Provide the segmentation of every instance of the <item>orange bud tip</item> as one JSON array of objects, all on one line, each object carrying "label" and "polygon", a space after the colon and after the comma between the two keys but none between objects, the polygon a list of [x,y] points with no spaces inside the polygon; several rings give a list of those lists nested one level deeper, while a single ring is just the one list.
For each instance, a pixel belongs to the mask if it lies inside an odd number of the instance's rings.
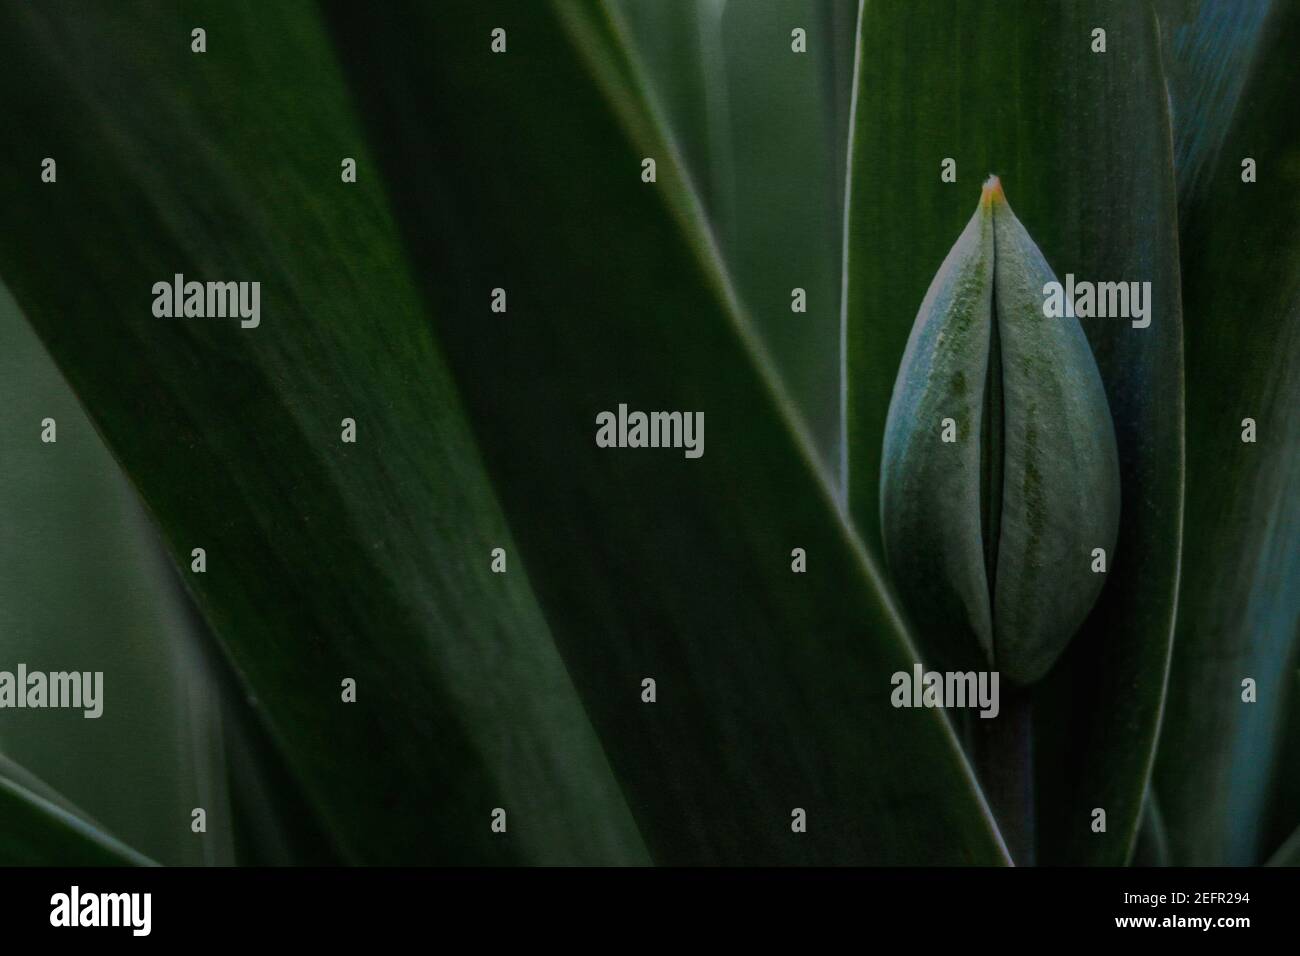
[{"label": "orange bud tip", "polygon": [[983,185],[983,190],[981,200],[981,204],[985,206],[991,206],[994,202],[1001,203],[1005,202],[1005,196],[998,176],[994,175],[990,175]]}]

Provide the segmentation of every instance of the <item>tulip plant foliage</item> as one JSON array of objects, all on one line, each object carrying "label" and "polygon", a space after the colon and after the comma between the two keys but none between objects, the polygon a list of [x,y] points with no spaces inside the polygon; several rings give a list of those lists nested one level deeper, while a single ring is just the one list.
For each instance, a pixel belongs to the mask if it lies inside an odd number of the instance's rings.
[{"label": "tulip plant foliage", "polygon": [[1299,4],[1274,0],[494,0],[157,3],[0,2],[0,330],[0,495],[7,521],[0,543],[0,739],[0,863],[1122,865],[1295,863],[1300,857],[1300,415]]}]

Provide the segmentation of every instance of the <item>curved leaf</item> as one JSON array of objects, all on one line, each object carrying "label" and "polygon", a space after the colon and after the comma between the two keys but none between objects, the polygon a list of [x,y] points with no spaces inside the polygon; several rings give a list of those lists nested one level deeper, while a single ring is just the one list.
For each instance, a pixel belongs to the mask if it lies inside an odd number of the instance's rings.
[{"label": "curved leaf", "polygon": [[22,769],[0,757],[0,866],[121,866],[150,865],[151,861],[93,824],[72,805]]},{"label": "curved leaf", "polygon": [[[490,573],[491,549],[516,554],[406,268],[376,175],[313,5],[221,3],[202,9],[208,53],[190,53],[195,14],[137,2],[98,7],[55,3],[0,8],[0,104],[12,124],[0,192],[6,216],[0,272],[156,518],[198,605],[227,650],[292,772],[349,860],[372,862],[638,862],[646,859],[639,837],[517,561],[504,576]],[[260,280],[261,324],[248,330],[229,319],[161,319],[151,314],[152,285],[181,272],[192,280]],[[491,832],[491,813],[500,806],[511,814],[508,836]],[[58,182],[39,182],[42,156],[58,157]],[[340,180],[341,159],[355,157],[361,172],[355,185]],[[207,549],[207,573],[189,573],[190,549]],[[356,445],[339,442],[344,417],[357,422]],[[356,680],[356,703],[343,703],[340,687]]]},{"label": "curved leaf", "polygon": [[1266,866],[1284,866],[1293,867],[1300,866],[1300,828],[1297,828],[1283,844],[1267,861]]},{"label": "curved leaf", "polygon": [[[546,614],[657,861],[671,863],[1003,862],[1006,854],[941,712],[891,708],[889,674],[911,668],[914,655],[870,561],[842,522],[796,418],[730,288],[680,164],[649,114],[642,78],[604,4],[529,4],[499,8],[459,1],[436,9],[412,3],[362,11],[351,4],[330,4],[335,35],[358,88],[412,252],[426,281],[434,320]],[[622,403],[633,409],[702,412],[708,428],[702,457],[687,459],[680,449],[600,449],[594,440],[597,415]],[[487,292],[509,288],[509,316],[489,315]],[[488,53],[489,32],[503,24],[511,37],[507,55]],[[637,691],[645,677],[657,680],[658,703],[641,704]],[[806,549],[808,572],[791,573],[792,549]],[[791,832],[793,809],[807,810],[808,832]],[[641,181],[642,159],[657,159],[657,181]]]},{"label": "curved leaf", "polygon": [[1139,830],[1131,862],[1133,866],[1170,866],[1167,828],[1154,793],[1149,790],[1146,797]]},{"label": "curved leaf", "polygon": [[1262,839],[1264,846],[1281,846],[1300,825],[1300,670],[1293,670],[1290,681],[1283,681],[1285,699],[1282,705],[1285,714],[1278,735],[1267,823]]},{"label": "curved leaf", "polygon": [[[626,22],[634,49],[644,64],[649,89],[680,149],[739,295],[771,355],[826,467],[837,460],[839,435],[838,330],[845,143],[852,78],[851,50],[856,3],[851,0],[620,0],[612,5]],[[794,29],[803,29],[804,53],[792,50]]]},{"label": "curved leaf", "polygon": [[[173,574],[135,495],[6,290],[0,287],[0,434],[4,434],[4,468],[0,475],[0,499],[6,518],[0,541],[0,631],[3,635],[3,670],[24,662],[32,670],[69,670],[103,673],[102,712],[89,720],[79,711],[0,709],[0,749],[86,808],[129,843],[168,864],[231,863],[234,855],[228,828],[216,824],[228,816],[219,727],[229,697],[219,692],[212,662],[202,654]],[[204,835],[191,832],[191,808],[204,807],[215,823]],[[57,441],[46,444],[40,439],[44,419],[54,419]]]},{"label": "curved leaf", "polygon": [[[1192,194],[1182,226],[1187,338],[1188,416],[1188,501],[1178,632],[1157,782],[1176,864],[1240,865],[1260,862],[1269,847],[1263,829],[1272,771],[1293,772],[1276,759],[1300,627],[1300,499],[1294,491],[1300,478],[1300,366],[1295,359],[1300,343],[1300,133],[1292,116],[1300,90],[1293,54],[1300,39],[1300,8],[1280,3],[1268,24],[1251,74],[1217,160],[1206,169],[1206,188]],[[1257,182],[1243,182],[1242,157],[1257,160]],[[1256,703],[1243,702],[1243,679],[1256,681]],[[1255,422],[1256,442],[1242,442],[1247,417]]]},{"label": "curved leaf", "polygon": [[1169,93],[1181,212],[1185,214],[1194,195],[1208,186],[1207,172],[1214,167],[1240,102],[1241,94],[1261,45],[1264,28],[1274,4],[1271,0],[1156,0],[1161,28]]}]

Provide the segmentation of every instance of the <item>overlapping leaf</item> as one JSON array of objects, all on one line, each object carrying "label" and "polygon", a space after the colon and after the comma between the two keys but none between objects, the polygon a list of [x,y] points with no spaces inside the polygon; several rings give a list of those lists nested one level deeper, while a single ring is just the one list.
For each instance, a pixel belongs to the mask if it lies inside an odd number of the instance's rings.
[{"label": "overlapping leaf", "polygon": [[[457,2],[433,11],[413,3],[364,14],[347,5],[330,5],[336,35],[363,104],[412,254],[426,280],[432,315],[548,619],[656,858],[667,862],[997,862],[1003,853],[944,720],[934,711],[896,711],[888,703],[891,672],[911,666],[912,653],[868,560],[841,522],[769,367],[737,311],[684,175],[646,111],[643,81],[603,4],[532,5],[503,11]],[[611,451],[594,445],[595,415],[621,403],[633,409],[703,411],[707,425],[704,455],[691,461],[678,450]],[[487,294],[495,286],[509,289],[509,315],[490,315]],[[497,25],[508,29],[509,53],[492,57],[487,39]],[[658,704],[640,705],[636,689],[647,676],[657,681]],[[800,546],[809,557],[807,574],[791,573],[791,551]],[[807,809],[808,833],[791,832],[792,809]],[[657,183],[641,181],[641,161],[657,159]]]},{"label": "overlapping leaf", "polygon": [[[837,461],[840,411],[838,325],[845,155],[857,3],[852,0],[668,0],[664,2],[621,0],[613,5],[628,24],[634,48],[645,66],[650,88],[682,153],[739,294],[811,434],[820,460],[829,468]],[[803,291],[795,312],[795,289]]]},{"label": "overlapping leaf", "polygon": [[[224,707],[234,699],[221,693],[213,662],[203,653],[172,572],[134,494],[6,290],[0,286],[0,437],[4,466],[0,474],[0,498],[6,515],[0,538],[0,667],[12,673],[20,662],[33,671],[101,672],[100,716],[86,720],[82,711],[0,710],[0,749],[88,810],[122,840],[165,863],[229,863],[233,861],[220,726]],[[191,831],[191,808],[205,807],[214,825],[202,835]],[[45,420],[53,421],[53,443],[40,440]]]},{"label": "overlapping leaf", "polygon": [[[179,563],[202,544],[209,572],[186,581],[260,707],[274,740],[348,858],[369,861],[638,861],[646,858],[623,793],[656,859],[671,861],[1002,861],[1004,853],[942,716],[889,707],[889,676],[914,656],[868,560],[839,519],[793,418],[715,263],[693,199],[644,110],[643,86],[602,6],[456,6],[367,12],[366,31],[348,30],[353,7],[334,11],[336,32],[375,138],[368,149],[311,7],[225,4],[201,10],[209,52],[189,53],[190,17],[125,4],[94,11],[54,5],[5,9],[3,35],[22,39],[0,65],[15,134],[1,191],[17,242],[0,243],[0,271],[156,516]],[[706,411],[705,458],[604,452],[593,443],[595,412],[618,404]],[[151,285],[181,271],[189,278],[261,280],[262,325],[153,318]],[[500,18],[511,33],[509,56],[492,59],[488,32]],[[381,169],[410,243],[403,254],[388,218]],[[619,779],[616,785],[567,676],[571,671]],[[640,183],[639,160],[647,147],[661,157],[659,184]],[[408,261],[425,277],[434,322],[406,279]],[[42,155],[59,156],[58,186],[37,183]],[[472,439],[442,360],[446,352],[476,432]],[[512,560],[506,576],[489,573],[489,550],[500,545]],[[509,315],[488,312],[489,292],[508,288]],[[509,834],[490,833],[489,812],[508,807]],[[357,420],[358,445],[339,444],[339,421]],[[339,182],[342,157],[358,159],[359,182]],[[813,561],[804,577],[789,571],[796,545]],[[810,833],[791,832],[792,808],[808,809]],[[659,680],[659,703],[640,702],[643,678]],[[340,702],[340,680],[357,679],[357,703]]]},{"label": "overlapping leaf", "polygon": [[[1181,227],[1185,286],[1188,399],[1188,494],[1177,641],[1156,787],[1169,828],[1173,861],[1182,864],[1259,863],[1273,849],[1264,837],[1273,774],[1296,772],[1278,759],[1281,726],[1295,692],[1294,658],[1300,626],[1300,500],[1294,491],[1300,476],[1300,424],[1294,412],[1300,400],[1300,215],[1300,138],[1291,114],[1300,91],[1293,60],[1300,33],[1300,10],[1287,3],[1277,4],[1258,41],[1253,29],[1220,37],[1221,59],[1242,60],[1234,49],[1260,47],[1242,66],[1248,74],[1236,110],[1229,115],[1194,101],[1182,110],[1181,122],[1195,128],[1181,138],[1212,139],[1220,144],[1210,158],[1179,168],[1185,211]],[[1193,76],[1186,85],[1201,90],[1220,75],[1218,63],[1192,58],[1175,46],[1175,72]],[[1243,181],[1243,159],[1256,162],[1256,182]],[[1256,702],[1244,702],[1242,681],[1256,682]],[[1202,4],[1202,17],[1224,12],[1220,4]],[[1245,443],[1246,419],[1253,420],[1257,440]],[[1278,822],[1285,830],[1300,823],[1294,818]]]},{"label": "overlapping leaf", "polygon": [[[644,861],[639,837],[517,562],[506,576],[489,572],[492,547],[516,554],[413,290],[376,175],[313,5],[220,4],[180,12],[141,3],[88,8],[78,4],[6,5],[1,15],[0,97],[10,130],[0,187],[6,218],[0,272],[152,511],[202,611],[228,651],[290,768],[348,859],[373,862]],[[151,314],[152,285],[180,273],[197,280],[260,280],[262,324],[247,331],[231,320],[165,321]],[[355,157],[363,173],[353,186],[339,181],[342,158]],[[58,183],[41,184],[38,163],[45,155],[58,159]],[[207,573],[188,574],[190,548],[207,549]],[[489,830],[495,806],[512,814],[508,836]],[[358,422],[357,445],[339,443],[345,416]],[[190,29],[207,30],[207,53],[190,53]],[[340,699],[345,678],[357,681],[356,704]]]},{"label": "overlapping leaf", "polygon": [[21,865],[40,866],[125,866],[148,865],[151,861],[112,836],[42,781],[4,757],[0,758],[0,863],[7,866]]}]

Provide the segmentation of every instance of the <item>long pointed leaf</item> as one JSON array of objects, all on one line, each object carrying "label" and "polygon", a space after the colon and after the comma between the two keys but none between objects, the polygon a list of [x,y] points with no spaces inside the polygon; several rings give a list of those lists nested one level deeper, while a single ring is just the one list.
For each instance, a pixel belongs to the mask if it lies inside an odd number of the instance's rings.
[{"label": "long pointed leaf", "polygon": [[[914,655],[862,547],[841,523],[810,448],[720,269],[682,168],[647,112],[644,84],[603,4],[496,4],[458,2],[440,5],[330,6],[338,42],[361,96],[413,254],[425,277],[435,322],[547,615],[656,859],[665,862],[1001,862],[1006,856],[942,713],[890,707],[890,673],[910,669]],[[596,415],[622,403],[633,409],[702,412],[707,425],[703,456],[691,460],[679,449],[609,449],[596,446]],[[488,313],[488,292],[508,288],[509,315]],[[489,53],[490,30],[508,29],[508,53]],[[808,572],[791,573],[791,551],[806,548]],[[658,703],[640,702],[644,678],[657,680]],[[657,159],[657,182],[640,180],[645,157]],[[808,832],[792,831],[794,809],[807,810]]]},{"label": "long pointed leaf", "polygon": [[[1300,621],[1300,423],[1295,414],[1300,400],[1300,210],[1300,131],[1291,117],[1300,91],[1293,55],[1300,38],[1300,9],[1284,2],[1266,26],[1254,67],[1230,126],[1217,133],[1224,146],[1204,173],[1204,187],[1191,193],[1182,227],[1185,284],[1188,394],[1188,501],[1178,632],[1157,784],[1177,864],[1256,864],[1269,851],[1263,827],[1272,771],[1295,772],[1277,760],[1280,733],[1290,695]],[[1242,160],[1248,156],[1257,162],[1257,182],[1243,182]],[[1256,682],[1256,701],[1245,702],[1243,680]],[[1243,442],[1246,418],[1255,421],[1256,441]]]},{"label": "long pointed leaf", "polygon": [[[839,437],[838,334],[845,142],[851,78],[852,5],[844,0],[688,0],[649,3],[625,0],[614,5],[630,23],[634,49],[642,54],[651,90],[664,106],[670,129],[675,133],[736,287],[811,433],[822,463],[836,462]],[[792,50],[794,29],[804,30],[805,52]],[[794,289],[803,289],[802,311],[792,311]]]},{"label": "long pointed leaf", "polygon": [[151,861],[92,823],[75,807],[23,769],[0,757],[0,866],[126,866],[149,865]]},{"label": "long pointed leaf", "polygon": [[[291,769],[350,859],[371,862],[637,862],[646,859],[635,828],[517,561],[501,576],[488,570],[493,547],[517,555],[421,312],[370,158],[313,5],[240,2],[175,12],[147,4],[5,4],[0,13],[0,105],[10,125],[0,195],[7,221],[0,247],[0,272],[157,519],[202,611],[225,646]],[[195,280],[260,280],[261,325],[249,330],[232,320],[161,319],[151,314],[152,286],[180,272]],[[38,164],[47,155],[58,160],[58,183],[41,183]],[[361,172],[355,185],[340,182],[341,159],[354,156]],[[192,547],[207,549],[207,573],[188,572]],[[191,53],[190,29],[207,29],[208,52]],[[356,445],[339,442],[344,417],[357,423]],[[508,834],[491,832],[496,807],[509,813]],[[342,681],[356,680],[356,703],[342,701]]]},{"label": "long pointed leaf", "polygon": [[[134,493],[5,288],[0,288],[0,434],[4,435],[0,498],[6,521],[0,537],[0,627],[5,671],[22,662],[30,669],[103,673],[102,710],[99,717],[85,720],[81,711],[0,709],[0,750],[49,782],[142,852],[166,864],[233,863],[233,846],[226,820],[225,760],[212,735],[225,707],[239,701],[217,690],[215,663],[201,654],[172,571]],[[191,809],[200,806],[213,816],[213,826],[201,835],[191,832]],[[42,420],[54,420],[57,442],[41,442]]]},{"label": "long pointed leaf", "polygon": [[1215,165],[1239,105],[1242,92],[1258,52],[1265,24],[1274,5],[1272,0],[1157,0],[1156,6],[1160,21],[1174,135],[1174,154],[1179,186],[1180,210],[1185,213],[1195,194],[1207,186],[1207,172]]},{"label": "long pointed leaf", "polygon": [[1300,866],[1300,826],[1290,836],[1267,861],[1266,866],[1282,866],[1295,867]]}]

